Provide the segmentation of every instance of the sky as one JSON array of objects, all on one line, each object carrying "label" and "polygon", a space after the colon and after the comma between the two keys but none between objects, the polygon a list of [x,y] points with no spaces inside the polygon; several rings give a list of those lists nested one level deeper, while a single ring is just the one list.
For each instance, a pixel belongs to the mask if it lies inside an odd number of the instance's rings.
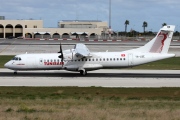
[{"label": "sky", "polygon": [[[58,21],[65,20],[96,20],[107,21],[109,24],[109,0],[0,0],[0,16],[5,16],[5,18],[9,20],[24,19],[40,19],[44,21],[44,27],[57,27]],[[115,31],[124,31],[125,27],[124,22],[129,19],[129,23],[127,31],[133,29],[140,32],[144,31],[142,25],[145,20],[149,24],[145,31],[150,31],[157,32],[161,28],[163,23],[166,23],[170,25],[176,25],[176,31],[180,31],[180,0],[111,0],[111,28]]]}]

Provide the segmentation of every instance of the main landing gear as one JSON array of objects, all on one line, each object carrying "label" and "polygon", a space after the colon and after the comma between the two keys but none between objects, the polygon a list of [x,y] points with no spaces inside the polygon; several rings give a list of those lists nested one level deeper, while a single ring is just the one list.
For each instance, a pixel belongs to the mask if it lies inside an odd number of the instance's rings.
[{"label": "main landing gear", "polygon": [[14,71],[14,75],[18,74],[17,73],[17,71]]},{"label": "main landing gear", "polygon": [[85,70],[80,70],[80,74],[85,76],[86,74],[87,76],[87,71]]}]

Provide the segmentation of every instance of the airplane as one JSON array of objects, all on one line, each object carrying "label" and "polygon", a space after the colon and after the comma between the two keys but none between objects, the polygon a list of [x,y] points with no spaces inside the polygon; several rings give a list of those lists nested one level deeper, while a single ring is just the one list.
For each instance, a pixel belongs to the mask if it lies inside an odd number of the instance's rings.
[{"label": "airplane", "polygon": [[174,54],[168,54],[168,51],[171,41],[175,27],[174,25],[169,25],[162,27],[154,38],[143,46],[134,49],[118,52],[90,52],[88,48],[84,44],[80,43],[77,43],[74,48],[75,49],[62,50],[62,46],[60,42],[60,51],[57,53],[53,53],[43,54],[45,53],[37,54],[25,54],[17,55],[11,60],[7,62],[4,66],[9,69],[14,70],[14,74],[17,74],[17,71],[38,70],[64,70],[71,71],[80,72],[81,75],[87,75],[87,71],[91,71],[100,69],[111,68],[124,68],[136,66],[147,63],[168,58],[174,57],[176,55]]}]

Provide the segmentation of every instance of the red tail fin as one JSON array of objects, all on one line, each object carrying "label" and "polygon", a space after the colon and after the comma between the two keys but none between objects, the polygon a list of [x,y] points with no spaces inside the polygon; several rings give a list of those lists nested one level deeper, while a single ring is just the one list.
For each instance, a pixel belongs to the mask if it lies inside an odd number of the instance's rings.
[{"label": "red tail fin", "polygon": [[168,33],[167,32],[163,32],[161,31],[156,38],[156,39],[152,47],[149,52],[156,53],[161,53],[163,49],[165,41],[166,41],[168,37]]}]

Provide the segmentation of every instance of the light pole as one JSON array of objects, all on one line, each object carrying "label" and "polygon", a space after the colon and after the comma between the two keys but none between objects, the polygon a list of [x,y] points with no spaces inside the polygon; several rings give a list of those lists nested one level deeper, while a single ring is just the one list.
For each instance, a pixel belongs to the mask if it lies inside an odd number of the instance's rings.
[{"label": "light pole", "polygon": [[111,29],[111,0],[109,0],[109,29]]},{"label": "light pole", "polygon": [[133,38],[134,36],[135,29],[134,31],[135,28],[135,25],[133,25]]}]

